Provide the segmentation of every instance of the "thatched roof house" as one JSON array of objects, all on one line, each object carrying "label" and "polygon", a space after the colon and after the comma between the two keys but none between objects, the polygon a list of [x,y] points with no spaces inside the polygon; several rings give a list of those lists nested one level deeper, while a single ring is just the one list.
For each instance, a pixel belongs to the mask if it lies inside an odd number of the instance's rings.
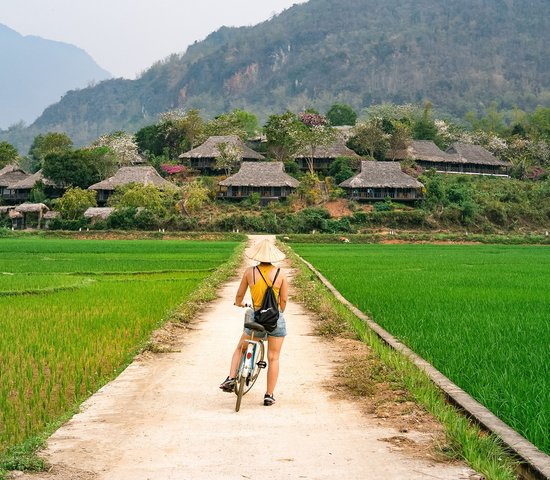
[{"label": "thatched roof house", "polygon": [[31,176],[23,170],[18,166],[13,164],[10,164],[1,169],[0,170],[0,198],[4,198],[4,192],[10,185],[15,184]]},{"label": "thatched roof house", "polygon": [[40,229],[44,214],[50,210],[44,203],[24,203],[17,206],[12,210],[9,211],[9,214],[12,219],[12,226],[17,229],[24,229],[28,227],[35,227]]},{"label": "thatched roof house", "polygon": [[113,212],[115,208],[107,207],[89,207],[84,213],[84,217],[90,219],[97,219],[104,220],[108,218]]},{"label": "thatched roof house", "polygon": [[391,162],[363,161],[361,165],[361,172],[357,175],[341,183],[339,186],[344,189],[349,191],[351,198],[359,200],[382,200],[387,197],[397,200],[406,201],[413,201],[422,197],[422,192],[423,184],[414,178],[402,172],[399,163]]},{"label": "thatched roof house", "polygon": [[4,192],[4,199],[16,202],[24,202],[28,200],[32,190],[37,183],[41,182],[44,186],[46,195],[51,198],[56,198],[61,196],[64,192],[64,188],[55,184],[54,182],[44,176],[41,169],[39,171],[7,186]]},{"label": "thatched roof house", "polygon": [[265,160],[265,157],[245,145],[243,141],[236,135],[231,135],[227,136],[214,136],[210,137],[201,145],[187,152],[180,155],[179,158],[184,159],[189,161],[191,168],[199,170],[206,170],[211,171],[215,169],[216,159],[219,155],[218,145],[222,143],[237,147],[242,153],[242,157],[243,161],[250,160]]},{"label": "thatched roof house", "polygon": [[442,151],[433,141],[423,140],[414,140],[406,150],[394,151],[388,151],[385,158],[397,160],[413,159],[417,165],[425,169],[434,168],[440,173],[460,173],[490,175],[506,175],[506,170],[510,165],[506,162],[499,160],[481,146],[456,143],[451,146],[446,152]]},{"label": "thatched roof house", "polygon": [[153,185],[160,189],[164,189],[172,185],[172,184],[160,176],[153,166],[132,166],[130,167],[122,167],[111,177],[88,187],[88,189],[97,191],[97,200],[99,204],[104,204],[117,187],[134,183],[139,183],[145,185]]},{"label": "thatched roof house", "polygon": [[439,162],[447,162],[455,160],[453,156],[448,154],[442,150],[431,140],[413,140],[406,149],[398,150],[388,150],[385,156],[387,160],[396,160],[400,161],[408,159],[416,160],[422,160],[436,163]]},{"label": "thatched roof house", "polygon": [[[346,140],[344,136],[338,135],[336,140],[331,144],[327,146],[318,146],[315,150],[313,160],[313,171],[325,171],[329,169],[333,161],[337,158],[342,157],[360,159],[362,158],[357,153],[346,146]],[[309,168],[308,162],[310,158],[310,153],[305,151],[299,153],[295,156],[295,160],[302,170],[308,170]]]},{"label": "thatched roof house", "polygon": [[219,183],[219,191],[218,196],[221,198],[229,198],[234,199],[245,198],[254,193],[259,193],[262,199],[276,199],[285,198],[296,190],[299,184],[299,181],[285,173],[283,162],[243,162],[238,173],[229,177]]},{"label": "thatched roof house", "polygon": [[[506,174],[507,169],[511,167],[510,163],[499,159],[483,147],[479,145],[475,145],[460,143],[454,143],[447,149],[447,153],[457,157],[463,166],[463,173],[477,173],[499,175]],[[473,167],[476,172],[471,172],[468,167]]]}]

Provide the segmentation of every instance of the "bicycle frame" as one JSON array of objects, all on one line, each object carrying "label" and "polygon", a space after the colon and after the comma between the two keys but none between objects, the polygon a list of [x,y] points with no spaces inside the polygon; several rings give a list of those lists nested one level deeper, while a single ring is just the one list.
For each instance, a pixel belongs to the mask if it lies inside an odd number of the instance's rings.
[{"label": "bicycle frame", "polygon": [[248,386],[250,377],[254,369],[256,357],[257,346],[263,340],[254,340],[254,332],[252,332],[250,340],[246,340],[248,345],[246,350],[242,357],[240,365],[238,370],[237,381],[242,377],[245,377],[247,386]]}]

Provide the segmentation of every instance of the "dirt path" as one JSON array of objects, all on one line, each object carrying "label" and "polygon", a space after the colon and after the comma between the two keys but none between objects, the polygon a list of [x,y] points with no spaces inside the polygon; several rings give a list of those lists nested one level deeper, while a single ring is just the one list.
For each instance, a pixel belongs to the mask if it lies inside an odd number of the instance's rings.
[{"label": "dirt path", "polygon": [[89,399],[78,414],[51,437],[44,455],[53,466],[49,473],[19,476],[25,479],[189,480],[212,479],[407,479],[468,479],[472,472],[463,465],[436,464],[405,456],[380,439],[396,435],[396,430],[378,425],[375,419],[360,413],[354,403],[332,397],[322,385],[332,374],[338,352],[326,341],[311,335],[313,326],[302,306],[290,302],[286,314],[289,333],[282,351],[280,381],[276,391],[277,404],[272,407],[262,406],[266,375],[259,379],[259,384],[244,398],[240,413],[234,413],[235,395],[221,392],[217,386],[226,375],[229,360],[242,328],[242,311],[232,306],[238,282],[235,278],[222,287],[219,299],[208,306],[182,340],[179,352],[158,355],[132,363],[120,376]]}]

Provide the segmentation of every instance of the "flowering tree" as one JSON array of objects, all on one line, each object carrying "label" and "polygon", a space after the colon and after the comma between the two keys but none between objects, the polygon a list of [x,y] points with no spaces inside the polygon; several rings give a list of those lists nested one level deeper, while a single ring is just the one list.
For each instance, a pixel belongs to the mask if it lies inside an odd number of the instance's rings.
[{"label": "flowering tree", "polygon": [[118,166],[127,166],[139,162],[141,158],[138,152],[138,148],[134,136],[123,132],[117,132],[110,134],[104,135],[99,138],[91,145],[95,147],[107,147],[114,153]]},{"label": "flowering tree", "polygon": [[229,143],[225,142],[220,142],[217,146],[218,154],[216,160],[215,169],[223,170],[228,177],[231,174],[232,170],[236,168],[241,162],[243,153],[239,146]]},{"label": "flowering tree", "polygon": [[303,127],[303,124],[295,114],[290,112],[279,115],[274,114],[269,117],[264,127],[264,131],[267,141],[267,146],[269,153],[278,161],[284,161],[292,158],[299,148],[296,138],[296,131]]},{"label": "flowering tree", "polygon": [[314,160],[317,149],[323,146],[327,146],[334,142],[336,138],[336,133],[334,129],[330,127],[327,120],[324,116],[317,113],[304,112],[299,115],[301,125],[297,128],[293,129],[291,133],[296,144],[299,148],[305,154],[309,172],[314,175]]},{"label": "flowering tree", "polygon": [[186,112],[182,110],[174,110],[168,111],[160,115],[159,124],[159,128],[168,152],[169,158],[175,158],[185,151],[194,148],[203,138],[204,134],[205,124],[200,115],[199,109],[192,109]]}]

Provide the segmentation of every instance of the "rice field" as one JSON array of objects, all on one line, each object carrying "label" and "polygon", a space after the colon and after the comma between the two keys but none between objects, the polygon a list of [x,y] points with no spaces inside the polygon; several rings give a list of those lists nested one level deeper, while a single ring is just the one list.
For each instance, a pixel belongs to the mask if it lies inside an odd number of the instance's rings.
[{"label": "rice field", "polygon": [[26,238],[0,240],[0,452],[7,447],[21,442],[44,429],[45,425],[64,414],[101,386],[131,360],[153,331],[212,271],[229,258],[236,246],[236,242],[164,241],[96,241]]},{"label": "rice field", "polygon": [[293,249],[310,262],[351,302],[411,348],[543,451],[550,452],[550,248],[541,246],[440,245],[366,245],[294,244]]}]

